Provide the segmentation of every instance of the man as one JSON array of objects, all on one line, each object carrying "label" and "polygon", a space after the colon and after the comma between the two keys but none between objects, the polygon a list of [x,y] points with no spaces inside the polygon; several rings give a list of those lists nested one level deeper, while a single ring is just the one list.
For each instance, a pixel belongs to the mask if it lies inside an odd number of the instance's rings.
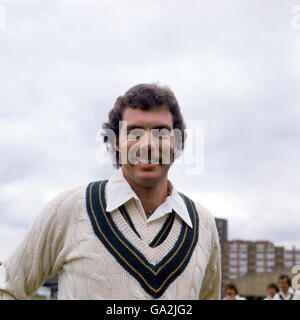
[{"label": "man", "polygon": [[174,160],[184,147],[184,134],[181,142],[174,138],[173,131],[178,130],[183,133],[185,127],[177,100],[171,90],[154,85],[140,84],[130,89],[122,96],[118,98],[113,109],[109,112],[109,121],[103,125],[104,133],[104,140],[113,156],[118,170],[108,180],[96,181],[61,193],[46,206],[31,228],[27,236],[14,253],[4,264],[5,275],[0,283],[0,294],[3,299],[26,299],[34,294],[40,285],[53,274],[59,272],[59,282],[58,299],[172,299],[176,300],[195,299],[220,299],[220,257],[219,242],[214,218],[208,210],[176,190],[172,183],[168,180],[168,172]]},{"label": "man", "polygon": [[231,283],[229,284],[227,284],[225,288],[225,292],[226,296],[222,299],[225,300],[246,300],[246,298],[241,296],[238,294],[238,290],[235,284]]},{"label": "man", "polygon": [[267,290],[267,296],[263,299],[266,300],[278,300],[279,296],[279,289],[277,285],[274,283],[272,283],[268,285]]},{"label": "man", "polygon": [[280,289],[278,297],[277,296],[276,300],[300,300],[300,291],[298,290],[293,289],[291,286],[291,281],[288,275],[284,274],[280,274],[278,278],[278,284]]}]

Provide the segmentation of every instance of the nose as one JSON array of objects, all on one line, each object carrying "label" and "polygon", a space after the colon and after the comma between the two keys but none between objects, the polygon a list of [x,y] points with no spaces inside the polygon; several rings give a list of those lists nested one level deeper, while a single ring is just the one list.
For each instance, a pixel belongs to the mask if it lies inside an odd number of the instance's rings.
[{"label": "nose", "polygon": [[147,130],[143,136],[141,138],[141,146],[149,148],[151,148],[152,144],[154,145],[155,144],[155,140],[151,131],[152,130]]},{"label": "nose", "polygon": [[157,139],[156,139],[151,131],[152,130],[147,130],[140,141],[141,144],[140,145],[141,152],[144,156],[148,157],[148,160],[151,160],[151,157],[155,159],[159,157],[158,151],[159,153],[159,147]]}]

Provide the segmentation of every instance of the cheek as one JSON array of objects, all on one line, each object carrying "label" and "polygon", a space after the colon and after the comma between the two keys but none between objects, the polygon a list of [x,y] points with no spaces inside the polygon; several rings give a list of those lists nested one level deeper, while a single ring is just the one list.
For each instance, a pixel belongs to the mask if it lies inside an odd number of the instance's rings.
[{"label": "cheek", "polygon": [[132,141],[128,140],[122,142],[124,143],[120,144],[120,150],[122,162],[124,164],[134,165],[141,155],[140,150],[140,145],[139,141]]},{"label": "cheek", "polygon": [[160,148],[159,148],[161,153],[164,158],[164,156],[167,157],[172,156],[174,152],[174,141],[172,140],[162,140],[160,143]]},{"label": "cheek", "polygon": [[119,144],[119,148],[120,152],[124,152],[125,153],[135,144],[136,144],[137,141],[128,140],[126,136],[125,137],[121,136],[120,137]]}]

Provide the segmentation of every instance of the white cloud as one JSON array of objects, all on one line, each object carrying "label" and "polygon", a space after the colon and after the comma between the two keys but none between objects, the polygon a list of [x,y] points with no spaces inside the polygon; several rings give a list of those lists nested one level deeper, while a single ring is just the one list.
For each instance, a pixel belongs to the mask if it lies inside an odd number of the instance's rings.
[{"label": "white cloud", "polygon": [[118,96],[137,83],[158,81],[171,87],[180,102],[184,118],[192,128],[199,120],[205,129],[204,170],[200,176],[186,178],[181,166],[170,174],[175,183],[188,195],[206,206],[217,216],[229,218],[230,237],[268,238],[276,243],[299,244],[297,233],[299,208],[297,191],[299,187],[299,109],[297,103],[299,99],[299,33],[290,27],[290,3],[265,1],[258,7],[251,1],[146,1],[27,1],[1,1],[5,7],[7,28],[0,33],[0,142],[1,162],[0,173],[1,239],[0,258],[19,239],[13,235],[27,227],[47,201],[63,189],[88,182],[93,179],[107,177],[114,171],[110,165],[98,166],[96,157],[97,147],[96,135]]},{"label": "white cloud", "polygon": [[210,210],[215,217],[228,219],[229,223],[229,232],[228,236],[229,240],[239,239],[252,241],[261,240],[267,240],[279,245],[286,243],[287,246],[295,245],[300,248],[300,238],[299,236],[300,222],[297,218],[300,207],[297,203],[297,196],[285,193],[263,192],[255,193],[257,192],[247,193],[242,192],[228,193],[219,193],[201,191],[197,192],[189,192],[190,197]]}]

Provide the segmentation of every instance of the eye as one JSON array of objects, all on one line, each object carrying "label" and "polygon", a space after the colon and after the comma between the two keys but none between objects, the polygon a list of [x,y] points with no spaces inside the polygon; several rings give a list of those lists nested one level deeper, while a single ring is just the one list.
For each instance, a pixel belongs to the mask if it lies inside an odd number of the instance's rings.
[{"label": "eye", "polygon": [[128,135],[128,139],[131,139],[135,141],[136,139],[141,137],[145,134],[145,130],[138,128],[134,129],[133,129],[129,131],[127,137]]},{"label": "eye", "polygon": [[152,130],[153,136],[157,138],[164,139],[168,139],[170,136],[170,131],[168,129],[162,128],[164,129],[156,129]]}]

